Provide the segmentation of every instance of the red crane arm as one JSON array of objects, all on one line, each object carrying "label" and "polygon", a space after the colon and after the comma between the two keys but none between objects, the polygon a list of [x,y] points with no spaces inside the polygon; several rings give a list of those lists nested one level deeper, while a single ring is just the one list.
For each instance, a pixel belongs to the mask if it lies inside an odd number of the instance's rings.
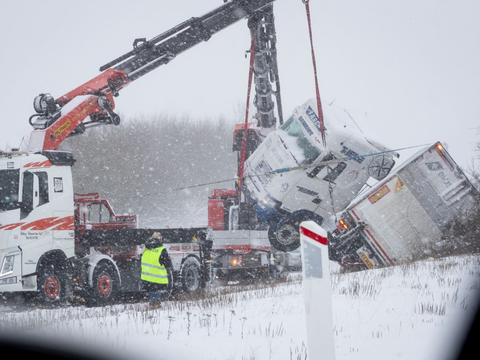
[{"label": "red crane arm", "polygon": [[[129,83],[145,75],[162,65],[167,64],[177,56],[201,42],[208,41],[211,36],[238,21],[245,18],[256,18],[255,14],[264,11],[271,13],[271,5],[275,0],[229,0],[223,5],[199,17],[192,18],[159,35],[148,41],[144,39],[136,39],[133,44],[133,50],[119,57],[100,68],[101,74],[93,79],[55,100],[50,94],[41,94],[34,99],[34,106],[36,113],[30,117],[30,123],[34,128],[30,141],[30,151],[55,150],[67,136],[84,133],[86,128],[104,124],[119,125],[120,119],[113,111],[115,105],[112,96],[117,96],[119,90]],[[89,116],[90,120],[84,121]]]},{"label": "red crane arm", "polygon": [[[42,94],[36,105],[42,108],[48,108],[50,103],[52,107],[52,115],[49,117],[41,117],[34,122],[36,123],[31,123],[35,130],[31,135],[29,146],[29,151],[57,150],[59,145],[70,135],[83,133],[87,127],[104,124],[113,124],[118,125],[120,121],[118,115],[113,112],[115,105],[113,97],[119,90],[130,82],[124,71],[109,69],[103,73],[52,102],[54,100],[48,95]],[[83,121],[90,116],[90,122]]]}]

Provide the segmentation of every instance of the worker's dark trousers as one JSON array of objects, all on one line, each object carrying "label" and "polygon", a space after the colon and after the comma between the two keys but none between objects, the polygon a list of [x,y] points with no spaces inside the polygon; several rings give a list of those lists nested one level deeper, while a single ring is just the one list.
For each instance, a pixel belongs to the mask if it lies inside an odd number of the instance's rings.
[{"label": "worker's dark trousers", "polygon": [[163,290],[153,290],[149,292],[150,296],[150,302],[159,302],[165,300],[166,296],[166,292]]},{"label": "worker's dark trousers", "polygon": [[144,281],[142,281],[143,283],[143,288],[149,292],[149,296],[150,296],[149,300],[152,302],[162,301],[166,300],[167,296],[167,285],[161,284],[152,283]]}]

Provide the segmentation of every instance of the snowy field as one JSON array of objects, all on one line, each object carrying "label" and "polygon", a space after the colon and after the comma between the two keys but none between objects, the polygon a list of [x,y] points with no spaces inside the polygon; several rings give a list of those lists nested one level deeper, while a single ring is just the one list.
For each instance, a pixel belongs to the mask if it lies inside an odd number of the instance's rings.
[{"label": "snowy field", "polygon": [[[57,309],[28,309],[4,305],[0,307],[0,328],[3,334],[31,334],[58,344],[75,344],[90,349],[98,348],[115,358],[146,359],[277,359],[281,360],[306,359],[306,337],[301,277],[298,273],[276,283],[210,288],[197,299],[180,299],[165,302],[158,306],[151,306],[145,301],[101,307],[70,306]],[[480,257],[476,255],[436,259],[383,269],[343,274],[332,263],[333,316],[337,359],[446,359],[450,358],[458,338],[475,313],[480,292]]]}]

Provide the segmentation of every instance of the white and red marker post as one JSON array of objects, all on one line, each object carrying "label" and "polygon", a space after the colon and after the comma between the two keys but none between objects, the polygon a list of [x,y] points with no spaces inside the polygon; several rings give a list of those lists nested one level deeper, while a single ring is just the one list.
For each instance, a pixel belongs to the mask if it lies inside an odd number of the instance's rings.
[{"label": "white and red marker post", "polygon": [[329,264],[327,232],[313,221],[307,221],[300,224],[300,233],[303,275],[303,287],[305,303],[305,308],[307,332],[308,356],[308,360],[335,360],[335,354],[331,292]]}]

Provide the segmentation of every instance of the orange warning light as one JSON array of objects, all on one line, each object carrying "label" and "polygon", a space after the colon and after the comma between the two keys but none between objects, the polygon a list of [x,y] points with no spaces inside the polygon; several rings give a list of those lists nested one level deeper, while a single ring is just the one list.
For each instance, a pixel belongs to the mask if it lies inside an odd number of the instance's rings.
[{"label": "orange warning light", "polygon": [[442,151],[443,150],[443,146],[439,143],[437,146],[438,150]]}]

